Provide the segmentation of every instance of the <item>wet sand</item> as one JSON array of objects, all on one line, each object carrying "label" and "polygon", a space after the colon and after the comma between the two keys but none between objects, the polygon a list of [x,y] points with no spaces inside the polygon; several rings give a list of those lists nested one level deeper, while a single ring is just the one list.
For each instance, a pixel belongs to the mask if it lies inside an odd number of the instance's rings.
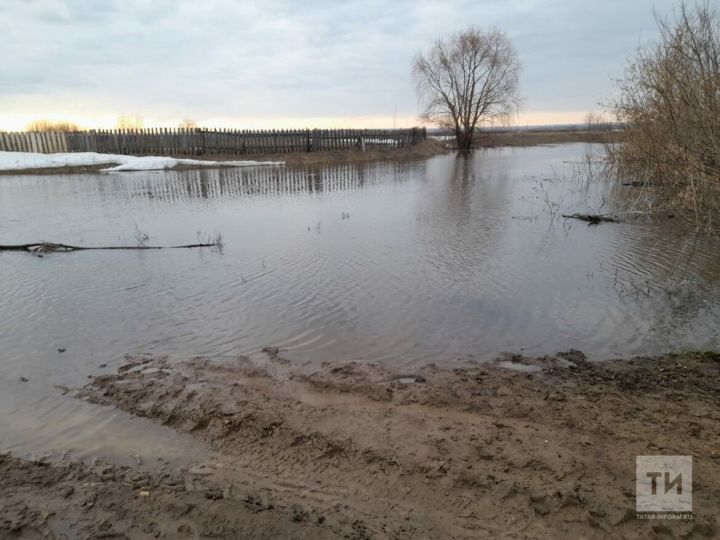
[{"label": "wet sand", "polygon": [[[0,458],[0,538],[195,538],[550,538],[711,538],[719,535],[718,508],[720,497],[720,355],[710,353],[592,362],[577,350],[539,359],[510,354],[493,362],[449,370],[430,365],[411,373],[394,372],[379,364],[328,363],[313,371],[298,371],[272,347],[264,364],[241,358],[219,364],[202,358],[176,363],[167,358],[132,357],[114,374],[95,377],[75,397],[125,411],[200,439],[213,450],[205,461],[192,467],[180,466],[144,454],[138,467],[118,464],[25,461],[10,455]],[[635,519],[635,455],[693,455],[693,520],[684,522]]]}]

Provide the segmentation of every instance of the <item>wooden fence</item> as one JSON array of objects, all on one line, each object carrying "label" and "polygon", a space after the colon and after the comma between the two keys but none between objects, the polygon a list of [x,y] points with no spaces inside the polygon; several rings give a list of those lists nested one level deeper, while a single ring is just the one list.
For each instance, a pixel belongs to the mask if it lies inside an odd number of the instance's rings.
[{"label": "wooden fence", "polygon": [[32,152],[43,153],[47,153],[68,152],[68,147],[67,134],[60,132],[0,132],[0,151]]},{"label": "wooden fence", "polygon": [[133,155],[215,155],[274,154],[296,152],[332,151],[353,149],[359,150],[399,148],[417,144],[426,139],[426,128],[363,130],[242,130],[197,128],[193,129],[171,128],[148,128],[135,130],[97,130],[70,132],[0,132],[0,151],[36,152],[41,153],[72,152],[92,152]]}]

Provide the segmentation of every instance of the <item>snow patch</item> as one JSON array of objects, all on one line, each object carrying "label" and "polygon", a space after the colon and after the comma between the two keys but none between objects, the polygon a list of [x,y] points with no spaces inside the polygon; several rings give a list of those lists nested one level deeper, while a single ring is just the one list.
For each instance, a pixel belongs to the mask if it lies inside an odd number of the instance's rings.
[{"label": "snow patch", "polygon": [[283,161],[218,161],[187,159],[178,159],[169,157],[149,156],[142,157],[88,152],[47,154],[24,152],[0,152],[0,170],[5,171],[28,169],[36,169],[103,165],[117,164],[101,170],[105,172],[134,171],[163,170],[170,169],[180,166],[205,167],[220,167],[275,166],[285,165]]}]

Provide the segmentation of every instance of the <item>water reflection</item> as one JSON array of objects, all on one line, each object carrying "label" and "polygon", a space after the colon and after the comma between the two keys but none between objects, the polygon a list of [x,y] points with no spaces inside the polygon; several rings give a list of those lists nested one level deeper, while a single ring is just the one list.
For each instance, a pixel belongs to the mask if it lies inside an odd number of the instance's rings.
[{"label": "water reflection", "polygon": [[243,198],[257,196],[272,197],[354,191],[372,187],[390,178],[397,182],[407,180],[411,174],[422,174],[423,163],[404,164],[393,162],[385,162],[366,165],[342,165],[301,168],[293,167],[268,168],[206,169],[186,171],[169,171],[155,174],[161,177],[160,181],[147,173],[133,175],[128,181],[128,186],[134,196],[145,197],[166,202],[184,201],[190,198],[222,199],[227,198]]}]

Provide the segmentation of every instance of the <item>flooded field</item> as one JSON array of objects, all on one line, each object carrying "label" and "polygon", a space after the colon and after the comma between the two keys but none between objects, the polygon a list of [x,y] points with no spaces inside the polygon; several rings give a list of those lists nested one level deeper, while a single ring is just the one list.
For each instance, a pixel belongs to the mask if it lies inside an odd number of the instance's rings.
[{"label": "flooded field", "polygon": [[472,157],[441,156],[425,161],[311,168],[239,169],[85,175],[0,177],[0,243],[21,243],[41,240],[83,245],[136,244],[138,234],[147,233],[151,245],[184,244],[222,233],[224,250],[98,251],[32,256],[25,253],[0,253],[0,335],[2,401],[15,404],[17,392],[40,396],[57,393],[53,385],[79,385],[89,374],[114,370],[127,354],[165,354],[180,361],[200,354],[218,360],[239,355],[260,356],[263,346],[279,347],[293,363],[316,365],[323,361],[382,361],[396,369],[490,358],[505,350],[540,355],[576,347],[595,359],[678,350],[717,347],[720,316],[720,241],[682,233],[664,223],[640,221],[591,227],[581,222],[563,219],[560,214],[578,211],[613,211],[613,198],[633,196],[632,188],[620,195],[603,184],[586,184],[583,161],[593,146],[574,144],[551,147],[490,149],[476,152]]},{"label": "flooded field", "polygon": [[[174,510],[179,500],[197,505],[192,527],[218,532],[207,516],[221,516],[230,537],[256,515],[254,507],[238,518],[238,507],[271,495],[274,507],[294,528],[300,503],[319,529],[345,534],[359,523],[404,535],[470,530],[507,510],[503,501],[512,496],[513,516],[497,530],[508,531],[527,518],[536,532],[549,530],[542,516],[567,509],[535,494],[553,478],[568,478],[563,497],[595,501],[609,525],[642,532],[642,522],[625,523],[618,501],[633,491],[623,483],[580,495],[572,491],[587,472],[591,485],[605,485],[607,471],[633,482],[634,456],[645,451],[670,406],[677,424],[676,452],[703,456],[711,442],[717,364],[714,355],[629,361],[631,355],[720,347],[720,240],[683,231],[674,220],[651,221],[636,217],[594,226],[561,217],[576,212],[612,213],[637,191],[587,180],[589,145],[481,150],[470,157],[440,156],[424,161],[322,167],[0,177],[0,244],[46,241],[88,246],[125,244],[176,245],[223,235],[223,250],[91,251],[37,255],[19,252],[0,252],[0,447],[2,472],[21,487],[35,465],[15,459],[49,457],[60,465],[43,470],[52,489],[26,499],[10,482],[5,487],[19,506],[55,504],[58,515],[84,508],[82,481],[62,475],[83,461],[99,500],[126,507],[140,495],[152,505],[165,504],[143,486],[151,483],[169,498],[170,506],[132,506],[151,520],[160,511],[170,538],[178,532]],[[400,483],[412,501],[403,506],[386,487]],[[86,527],[104,526],[99,514],[85,523],[84,510],[72,519]],[[586,530],[582,508],[565,533]],[[635,426],[638,397],[642,396],[647,418]],[[569,449],[585,464],[579,468],[560,456]],[[596,453],[610,443],[614,450],[599,464]],[[599,424],[636,436],[613,439],[614,429],[598,430]],[[489,499],[465,496],[468,489],[486,491]],[[31,514],[16,518],[23,527],[35,526]],[[702,511],[714,497],[712,491],[697,500]],[[480,460],[488,477],[468,472]],[[714,461],[697,463],[709,478]],[[522,354],[488,364],[505,351]],[[269,528],[278,519],[268,514],[260,527]],[[463,507],[462,520],[443,521]],[[438,482],[454,485],[449,499]],[[64,531],[62,522],[51,521],[50,529]]]},{"label": "flooded field", "polygon": [[399,366],[487,357],[509,350],[543,355],[576,346],[595,358],[718,346],[717,326],[720,319],[720,242],[677,232],[666,224],[635,222],[594,226],[561,218],[562,213],[591,210],[612,211],[612,195],[602,186],[584,186],[576,169],[588,146],[580,145],[485,150],[469,158],[442,156],[422,162],[301,169],[256,169],[0,178],[0,244],[43,240],[85,245],[136,244],[137,228],[150,236],[149,244],[184,244],[220,232],[225,242],[223,252],[192,250],[149,252],[83,252],[36,257],[21,253],[0,253],[2,377],[49,377],[64,385],[130,353],[168,354],[179,359],[202,355],[218,357],[257,353],[265,346],[279,347],[295,363],[334,360],[379,360]]}]

